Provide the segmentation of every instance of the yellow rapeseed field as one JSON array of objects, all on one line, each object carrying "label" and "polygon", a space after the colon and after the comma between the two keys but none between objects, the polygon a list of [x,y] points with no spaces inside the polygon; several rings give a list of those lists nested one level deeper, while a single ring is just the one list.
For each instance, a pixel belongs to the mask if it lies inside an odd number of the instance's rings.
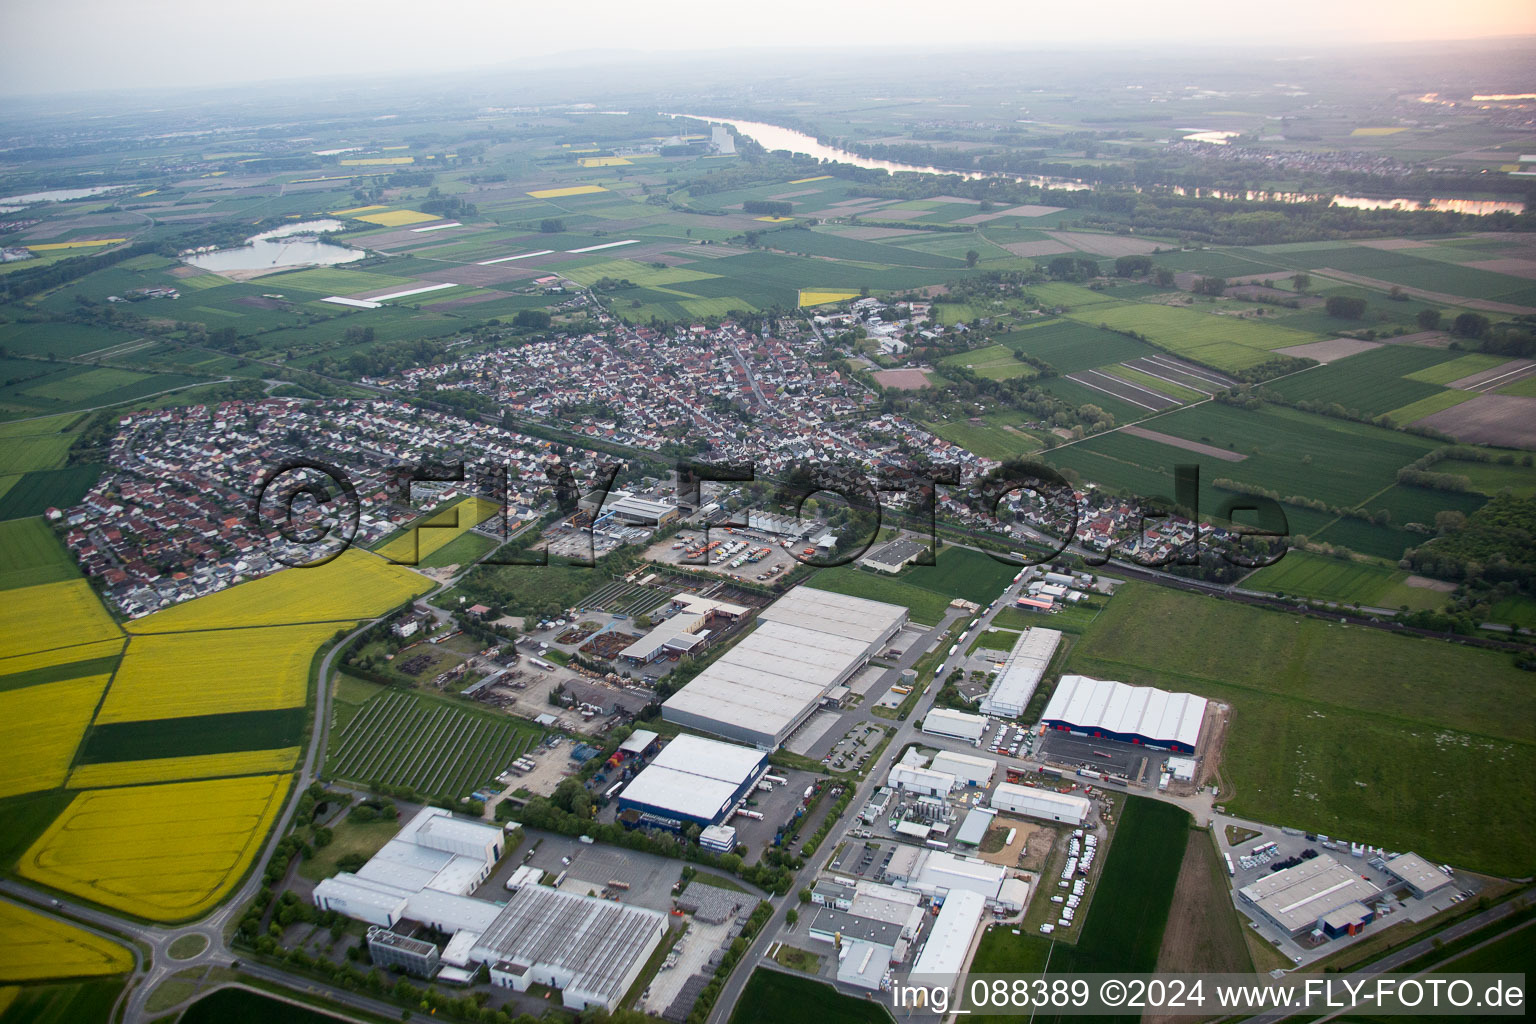
[{"label": "yellow rapeseed field", "polygon": [[817,289],[800,289],[798,304],[803,307],[842,301],[859,297],[860,292],[854,291],[822,290]]},{"label": "yellow rapeseed field", "polygon": [[124,238],[111,238],[107,239],[98,239],[80,240],[56,243],[36,244],[29,244],[25,247],[34,251],[48,251],[119,244],[127,240]]},{"label": "yellow rapeseed field", "polygon": [[755,220],[772,223],[781,223],[794,220],[796,218],[790,217],[786,217],[771,215],[756,217]]},{"label": "yellow rapeseed field", "polygon": [[68,788],[85,789],[206,778],[219,778],[240,775],[281,773],[292,769],[302,751],[298,746],[281,749],[173,757],[83,765],[75,768],[69,777]]},{"label": "yellow rapeseed field", "polygon": [[0,981],[10,982],[116,974],[130,970],[133,965],[132,955],[125,947],[70,924],[27,907],[0,900]]},{"label": "yellow rapeseed field", "polygon": [[377,549],[378,554],[393,561],[414,566],[476,525],[498,514],[502,509],[497,503],[477,498],[466,498],[437,514],[423,519],[405,532],[392,539]]},{"label": "yellow rapeseed field", "polygon": [[605,157],[579,157],[577,163],[585,168],[629,165],[632,161],[622,157],[609,156]]},{"label": "yellow rapeseed field", "polygon": [[130,642],[95,721],[99,724],[278,709],[304,705],[311,661],[316,650],[340,628],[350,628],[350,623],[318,623],[286,626],[149,634],[134,637]]},{"label": "yellow rapeseed field", "polygon": [[541,199],[556,198],[609,191],[605,187],[594,185],[574,186],[530,191],[525,194],[535,198]]},{"label": "yellow rapeseed field", "polygon": [[381,157],[344,159],[339,161],[340,166],[364,166],[412,164],[415,158],[407,155],[402,157]]},{"label": "yellow rapeseed field", "polygon": [[0,676],[8,675],[77,662],[83,662],[116,655],[123,650],[126,640],[121,636],[111,639],[0,659]]},{"label": "yellow rapeseed field", "polygon": [[358,216],[354,219],[382,226],[391,227],[403,226],[442,219],[436,215],[410,210],[390,210],[379,213],[371,213]]},{"label": "yellow rapeseed field", "polygon": [[327,621],[337,623],[374,617],[431,588],[432,583],[404,566],[396,566],[370,552],[353,548],[326,564],[310,568],[291,568],[189,601],[126,624],[129,633],[136,634]]},{"label": "yellow rapeseed field", "polygon": [[1404,127],[1365,127],[1352,130],[1351,136],[1386,136],[1402,132],[1408,130]]},{"label": "yellow rapeseed field", "polygon": [[0,657],[8,657],[85,644],[122,635],[84,578],[8,590],[0,604]]},{"label": "yellow rapeseed field", "polygon": [[285,774],[93,790],[80,793],[21,858],[17,869],[24,877],[116,909],[156,921],[175,921],[195,917],[212,907],[235,885],[255,855],[277,815],[292,777]]},{"label": "yellow rapeseed field", "polygon": [[332,211],[334,215],[341,216],[346,216],[378,210],[388,209],[386,206],[375,204],[340,210]]},{"label": "yellow rapeseed field", "polygon": [[821,175],[791,180],[787,184],[801,184],[830,179],[832,175]]},{"label": "yellow rapeseed field", "polygon": [[103,674],[0,691],[0,747],[5,753],[0,759],[0,797],[57,787],[64,782],[76,750],[108,681],[108,676]]}]

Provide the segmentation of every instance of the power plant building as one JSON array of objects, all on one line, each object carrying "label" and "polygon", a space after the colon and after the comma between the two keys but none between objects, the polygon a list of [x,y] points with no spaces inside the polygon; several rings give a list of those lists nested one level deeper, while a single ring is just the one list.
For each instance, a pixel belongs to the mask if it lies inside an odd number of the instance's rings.
[{"label": "power plant building", "polygon": [[697,730],[770,750],[778,746],[817,709],[828,692],[843,684],[887,645],[907,621],[907,608],[800,586],[758,613],[758,626],[662,705],[663,719]]}]

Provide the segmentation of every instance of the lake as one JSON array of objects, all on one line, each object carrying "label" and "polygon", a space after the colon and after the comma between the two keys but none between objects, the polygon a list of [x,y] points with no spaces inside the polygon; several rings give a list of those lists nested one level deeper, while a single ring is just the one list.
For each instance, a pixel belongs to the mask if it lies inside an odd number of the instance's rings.
[{"label": "lake", "polygon": [[217,272],[278,270],[302,266],[328,266],[356,261],[366,257],[365,251],[319,240],[317,234],[345,229],[347,225],[340,220],[324,219],[301,222],[260,233],[251,237],[244,246],[186,257],[185,262],[202,269]]}]

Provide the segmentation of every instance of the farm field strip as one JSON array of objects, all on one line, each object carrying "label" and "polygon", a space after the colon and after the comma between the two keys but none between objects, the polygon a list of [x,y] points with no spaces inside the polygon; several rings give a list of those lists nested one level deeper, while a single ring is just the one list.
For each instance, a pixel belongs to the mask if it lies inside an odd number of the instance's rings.
[{"label": "farm field strip", "polygon": [[406,567],[394,565],[375,554],[354,547],[322,566],[297,570],[283,570],[127,623],[125,627],[131,635],[238,627],[328,622],[337,624],[373,618],[432,588],[431,582]]},{"label": "farm field strip", "polygon": [[[134,962],[130,951],[122,945],[28,907],[0,899],[0,983],[117,974],[131,970]],[[0,1014],[4,1013],[6,1000],[0,997]]]},{"label": "farm field strip", "polygon": [[6,754],[0,761],[0,797],[56,787],[63,783],[84,733],[108,680],[105,673],[0,691],[0,743]]},{"label": "farm field strip", "polygon": [[1131,384],[1098,370],[1089,370],[1067,375],[1067,379],[1140,407],[1150,412],[1158,412],[1175,407],[1180,403],[1165,396]]},{"label": "farm field strip", "polygon": [[139,721],[247,711],[272,710],[303,705],[306,699],[310,664],[316,650],[339,629],[336,624],[326,623],[136,636],[132,638],[97,718],[98,723]]},{"label": "farm field strip", "polygon": [[0,603],[0,658],[46,652],[118,637],[121,632],[103,607],[87,580],[78,578],[11,589],[5,592],[6,599]]},{"label": "farm field strip", "polygon": [[238,751],[218,754],[181,756],[79,765],[70,773],[68,783],[72,789],[87,789],[161,782],[258,774],[268,775],[291,770],[301,753],[301,747],[289,747],[262,751]]},{"label": "farm field strip", "polygon": [[292,777],[284,774],[82,791],[21,858],[17,870],[24,877],[115,909],[158,921],[175,921],[194,917],[216,904],[236,883],[254,857],[277,814]]},{"label": "farm field strip", "polygon": [[1483,393],[1526,379],[1536,373],[1536,362],[1527,362],[1525,365],[1505,371],[1479,381],[1466,387],[1465,390]]}]

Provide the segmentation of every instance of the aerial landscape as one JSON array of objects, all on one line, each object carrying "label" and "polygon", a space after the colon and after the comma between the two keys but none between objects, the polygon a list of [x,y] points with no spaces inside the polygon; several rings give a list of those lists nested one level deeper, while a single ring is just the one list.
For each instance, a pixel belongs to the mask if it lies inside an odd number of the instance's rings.
[{"label": "aerial landscape", "polygon": [[[1116,1],[1090,12],[987,4],[961,12],[859,2],[732,12],[686,0],[556,11],[456,0],[434,8],[279,1],[267,12],[71,1],[0,14],[16,54],[0,75],[0,917],[0,1023],[390,1021],[730,1024],[987,1019],[1393,1020],[1417,1014],[1520,1015],[1536,929],[1536,8],[1503,0],[1469,0],[1453,17],[1420,0],[1234,11],[1201,1],[1176,15]],[[1334,981],[1422,986],[1465,978],[1475,1002],[1335,1001]]]}]

